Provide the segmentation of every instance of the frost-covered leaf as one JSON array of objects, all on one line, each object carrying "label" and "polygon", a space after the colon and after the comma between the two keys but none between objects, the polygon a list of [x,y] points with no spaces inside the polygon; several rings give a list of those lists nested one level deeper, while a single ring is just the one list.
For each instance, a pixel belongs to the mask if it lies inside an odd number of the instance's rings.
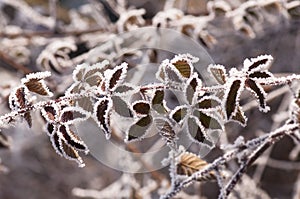
[{"label": "frost-covered leaf", "polygon": [[[179,160],[176,166],[176,170],[178,175],[181,175],[190,176],[194,173],[201,170],[202,169],[207,166],[208,166],[208,163],[193,153],[185,152],[184,153],[180,155]],[[212,171],[207,174],[208,175],[202,176],[203,177],[196,179],[199,181],[206,181],[215,180],[216,178],[216,176],[214,172]]]},{"label": "frost-covered leaf", "polygon": [[225,95],[224,97],[225,101],[225,105],[224,103],[227,119],[230,119],[235,112],[237,108],[238,105],[239,107],[239,99],[241,92],[243,88],[243,83],[241,80],[237,79],[230,84],[229,90],[227,86],[227,90],[225,91]]},{"label": "frost-covered leaf", "polygon": [[82,121],[86,120],[89,116],[89,113],[83,109],[79,107],[67,107],[63,109],[60,115],[60,119],[59,117],[60,122],[67,124],[71,124]]},{"label": "frost-covered leaf", "polygon": [[163,118],[156,118],[154,121],[157,129],[159,133],[167,142],[169,144],[174,142],[176,137],[176,134],[173,128],[173,125],[167,119]]},{"label": "frost-covered leaf", "polygon": [[186,98],[189,104],[193,104],[195,99],[197,99],[198,95],[197,97],[197,87],[200,87],[202,85],[201,80],[196,76],[198,75],[194,75],[186,82],[185,95],[186,93]]},{"label": "frost-covered leaf", "polygon": [[56,121],[58,121],[58,117],[59,111],[58,107],[55,105],[51,106],[45,106],[41,111],[42,115],[46,120],[48,122],[52,123]]},{"label": "frost-covered leaf", "polygon": [[177,83],[181,83],[183,82],[183,78],[182,78],[180,73],[179,72],[174,66],[169,64],[170,65],[166,65],[164,69],[164,75],[166,80],[170,82]]},{"label": "frost-covered leaf", "polygon": [[191,115],[188,119],[188,120],[187,124],[190,137],[194,142],[202,144],[206,144],[210,146],[212,145],[212,141],[211,143],[209,136],[208,138],[205,131],[205,129],[196,117],[192,116]]},{"label": "frost-covered leaf", "polygon": [[124,80],[127,74],[127,63],[123,63],[120,65],[115,67],[114,69],[110,70],[106,70],[104,74],[105,76],[106,81],[105,85],[106,89],[110,91],[114,91]]},{"label": "frost-covered leaf", "polygon": [[80,168],[84,166],[84,163],[82,159],[79,155],[77,150],[73,147],[67,144],[64,139],[62,135],[59,133],[55,133],[54,135],[50,137],[50,138],[52,145],[56,152],[57,153],[61,156],[69,160],[73,160],[77,162]]},{"label": "frost-covered leaf", "polygon": [[80,139],[78,135],[77,135],[71,130],[69,126],[65,125],[60,125],[59,129],[57,130],[60,132],[64,139],[66,143],[72,147],[73,147],[78,150],[87,152],[88,150],[88,149],[84,142]]},{"label": "frost-covered leaf", "polygon": [[94,107],[94,111],[93,111],[96,122],[98,125],[102,130],[106,137],[106,139],[109,139],[111,135],[110,119],[110,115],[112,108],[113,104],[110,98],[105,97],[101,97],[95,104]]},{"label": "frost-covered leaf", "polygon": [[151,125],[153,120],[152,116],[151,115],[147,115],[147,116],[140,118],[137,122],[130,126],[130,127],[127,132],[127,134],[126,141],[130,141],[139,140],[143,138],[146,135],[147,131]]},{"label": "frost-covered leaf", "polygon": [[127,102],[124,101],[121,97],[117,96],[112,96],[113,106],[115,112],[121,116],[126,117],[133,117],[133,114],[127,103]]},{"label": "frost-covered leaf", "polygon": [[199,109],[214,109],[219,106],[221,105],[221,101],[216,97],[210,96],[205,96],[201,98],[198,102],[195,107]]},{"label": "frost-covered leaf", "polygon": [[254,78],[255,80],[255,78],[259,79],[262,78],[266,78],[273,77],[272,73],[271,73],[267,71],[256,71],[258,72],[254,72],[250,74],[249,75],[250,78]]},{"label": "frost-covered leaf", "polygon": [[222,129],[222,124],[221,126],[220,121],[215,118],[200,111],[196,110],[194,110],[193,115],[198,118],[198,119],[203,126],[204,128],[213,129]]},{"label": "frost-covered leaf", "polygon": [[222,65],[209,65],[208,70],[210,73],[215,79],[218,83],[222,85],[226,83],[228,77],[227,76],[226,70],[224,66]]},{"label": "frost-covered leaf", "polygon": [[137,101],[132,104],[132,108],[136,113],[141,115],[145,115],[149,114],[150,110],[150,104],[146,101],[140,100],[138,101]]},{"label": "frost-covered leaf", "polygon": [[117,95],[121,95],[119,94],[126,95],[128,92],[133,91],[136,89],[134,85],[131,85],[127,83],[122,83],[124,84],[119,85],[114,92],[116,96]]},{"label": "frost-covered leaf", "polygon": [[157,112],[161,114],[163,114],[167,112],[166,107],[165,109],[164,94],[164,90],[160,89],[156,90],[152,99],[152,109],[153,109]]},{"label": "frost-covered leaf", "polygon": [[241,126],[245,127],[247,122],[247,120],[246,116],[245,116],[243,111],[242,111],[240,106],[238,106],[237,109],[236,113],[233,115],[231,119],[236,122],[240,124]]},{"label": "frost-covered leaf", "polygon": [[44,96],[52,96],[53,94],[49,89],[46,84],[45,85],[44,79],[52,75],[51,74],[50,72],[36,72],[38,73],[33,73],[26,75],[26,77],[22,79],[22,84],[26,86],[28,90],[37,94]]},{"label": "frost-covered leaf", "polygon": [[177,123],[181,124],[186,116],[188,111],[188,110],[187,106],[183,106],[185,105],[182,106],[178,106],[173,109],[170,114],[170,117]]},{"label": "frost-covered leaf", "polygon": [[[9,105],[11,109],[12,110],[14,111],[19,109],[23,109],[27,107],[29,105],[27,97],[28,90],[25,87],[21,86],[12,91],[9,97]],[[32,125],[32,120],[30,112],[23,112],[25,113],[21,114],[21,117],[24,118],[30,128]]]},{"label": "frost-covered leaf", "polygon": [[192,68],[186,60],[179,60],[177,61],[173,63],[172,63],[179,72],[184,78],[188,78],[190,77],[192,72]]},{"label": "frost-covered leaf", "polygon": [[273,58],[272,56],[268,55],[262,55],[255,58],[247,59],[245,59],[243,66],[244,64],[244,70],[250,72],[250,73],[264,70],[268,69],[268,68],[272,62]]},{"label": "frost-covered leaf", "polygon": [[195,57],[189,54],[178,54],[180,55],[176,55],[171,61],[171,64],[176,68],[179,73],[181,77],[186,78],[190,78],[193,73],[193,71],[194,69],[192,64],[198,61],[198,58]]},{"label": "frost-covered leaf", "polygon": [[14,111],[18,109],[22,109],[26,107],[27,103],[27,96],[25,88],[21,86],[17,88],[10,93],[9,100],[9,105],[11,109],[12,110]]},{"label": "frost-covered leaf", "polygon": [[56,134],[57,129],[57,125],[55,125],[52,123],[47,123],[46,126],[47,135],[50,136],[52,136],[55,132]]},{"label": "frost-covered leaf", "polygon": [[271,109],[266,105],[266,94],[264,90],[261,85],[257,84],[254,80],[250,79],[247,79],[245,83],[246,87],[254,94],[258,101],[259,105],[259,110],[263,112],[267,112]]}]

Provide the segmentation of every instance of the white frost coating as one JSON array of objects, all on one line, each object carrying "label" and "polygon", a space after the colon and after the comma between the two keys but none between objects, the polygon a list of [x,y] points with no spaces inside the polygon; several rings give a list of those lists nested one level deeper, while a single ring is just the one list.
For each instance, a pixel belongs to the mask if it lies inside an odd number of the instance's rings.
[{"label": "white frost coating", "polygon": [[[265,70],[267,70],[271,64],[273,60],[273,57],[270,55],[261,55],[255,58],[245,59],[243,65],[243,71],[245,72],[250,71],[248,72],[255,72]],[[264,59],[267,59],[267,62],[265,64],[261,64],[258,66],[254,68],[249,71],[249,68],[251,65]]]},{"label": "white frost coating", "polygon": [[248,90],[255,96],[257,101],[259,105],[259,111],[266,113],[266,112],[270,111],[270,107],[268,106],[267,106],[266,102],[265,98],[266,100],[266,95],[267,95],[262,86],[255,81],[256,86],[258,87],[259,91],[263,96],[263,104],[264,108],[261,106],[259,97],[256,92],[254,92],[251,88],[247,87],[245,88]]},{"label": "white frost coating", "polygon": [[[123,83],[124,79],[126,78],[128,65],[127,63],[123,62],[122,64],[117,66],[113,69],[109,70],[109,69],[104,72],[105,82],[106,91],[114,91],[119,85]],[[116,80],[116,84],[111,88],[109,88],[110,86],[110,82],[116,72],[117,71],[121,69],[122,71],[120,77]]]},{"label": "white frost coating", "polygon": [[[65,108],[61,111],[61,112],[60,116],[59,121],[62,121],[62,117],[65,112],[72,112],[73,114],[74,119],[73,117],[73,119],[68,121],[62,124],[66,124],[68,125],[73,124],[79,122],[85,121],[86,120],[90,117],[90,113],[86,111],[80,107],[67,107]],[[80,115],[79,117],[75,117],[79,115]]]},{"label": "white frost coating", "polygon": [[46,78],[51,76],[51,72],[47,71],[43,72],[38,72],[27,74],[26,77],[21,79],[21,83],[23,84],[30,81],[31,79],[42,80]]},{"label": "white frost coating", "polygon": [[[211,71],[213,70],[216,69],[214,70],[218,70],[222,71],[222,76],[224,75],[225,82],[224,82],[225,84],[228,78],[228,74],[227,76],[226,70],[224,66],[219,64],[210,64],[207,69],[208,71],[211,75],[211,76],[215,78],[213,74],[215,74]],[[215,80],[219,82],[217,83],[221,83],[217,80]]]},{"label": "white frost coating", "polygon": [[[100,99],[95,103],[93,111],[93,118],[98,125],[101,129],[105,135],[107,140],[110,139],[111,133],[111,129],[109,121],[110,121],[110,115],[113,105],[113,103],[111,99],[112,98],[104,97]],[[106,110],[105,111],[103,116],[105,121],[103,122],[106,124],[103,124],[98,120],[97,113],[98,105],[99,107],[102,101],[103,101],[106,100],[108,101]],[[105,129],[104,125],[107,127],[108,131]]]},{"label": "white frost coating", "polygon": [[229,81],[227,81],[225,85],[225,90],[226,88],[222,103],[223,110],[226,110],[226,104],[228,96],[230,91],[231,85],[232,85],[234,81],[239,80],[240,80],[241,83],[239,89],[238,88],[235,104],[235,108],[233,112],[227,120],[231,120],[232,118],[232,116],[236,115],[238,109],[236,108],[239,107],[239,103],[241,94],[244,89],[245,83],[243,80],[244,79],[235,78],[231,78],[233,79],[229,79]]}]

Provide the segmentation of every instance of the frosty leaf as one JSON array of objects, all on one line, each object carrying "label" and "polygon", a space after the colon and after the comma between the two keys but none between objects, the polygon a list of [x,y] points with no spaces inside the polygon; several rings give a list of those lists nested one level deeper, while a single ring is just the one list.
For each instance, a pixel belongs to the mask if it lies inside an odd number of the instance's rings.
[{"label": "frosty leaf", "polygon": [[94,114],[96,121],[96,122],[98,125],[103,131],[106,136],[106,139],[109,139],[111,135],[110,120],[110,114],[112,107],[112,102],[110,98],[104,97],[102,98],[101,98],[95,103],[94,108]]},{"label": "frosty leaf", "polygon": [[126,141],[131,141],[138,140],[144,137],[144,136],[147,132],[147,131],[151,125],[153,119],[151,115],[146,115],[148,116],[143,117],[136,122],[135,124],[131,125],[128,131],[127,132],[127,136]]},{"label": "frosty leaf", "polygon": [[110,70],[106,70],[105,73],[106,82],[105,85],[106,89],[113,91],[122,83],[126,76],[127,72],[127,65],[126,63],[122,63],[121,65],[115,67],[114,69]]},{"label": "frosty leaf", "polygon": [[58,106],[45,106],[41,111],[43,116],[46,120],[46,121],[50,122],[54,122],[57,121],[58,118],[57,117],[59,113],[59,111],[57,107]]},{"label": "frosty leaf", "polygon": [[234,80],[230,86],[230,87],[225,93],[225,108],[227,119],[230,119],[231,117],[235,112],[236,108],[238,105],[239,98],[242,88],[242,84],[241,80],[237,79],[238,80]]},{"label": "frosty leaf", "polygon": [[[93,73],[93,75],[89,76],[85,79],[85,82],[89,84],[91,86],[96,86],[100,85],[101,81],[102,83],[103,78],[102,74],[98,72],[97,73]],[[94,71],[90,71],[88,72],[92,72]]]},{"label": "frosty leaf", "polygon": [[273,77],[272,73],[271,73],[267,71],[263,71],[265,72],[257,71],[259,72],[254,72],[250,74],[249,75],[250,78],[266,78]]},{"label": "frosty leaf", "polygon": [[89,114],[88,112],[79,107],[67,107],[63,109],[62,112],[60,116],[60,122],[67,124],[71,124],[82,121],[86,120],[88,118]]},{"label": "frosty leaf", "polygon": [[12,91],[9,97],[9,105],[11,109],[11,110],[15,110],[25,108],[27,103],[26,95],[24,87],[19,87]]},{"label": "frosty leaf", "polygon": [[186,98],[189,103],[189,104],[193,104],[194,99],[196,99],[197,98],[196,93],[195,95],[198,86],[201,86],[201,80],[195,75],[193,76],[187,81],[185,90]]},{"label": "frosty leaf", "polygon": [[266,70],[270,65],[273,59],[273,57],[269,55],[262,55],[255,58],[247,59],[245,59],[243,66],[244,64],[244,70],[250,72],[250,73],[259,71],[264,70]]},{"label": "frosty leaf", "polygon": [[134,85],[130,85],[130,84],[123,83],[122,85],[118,86],[114,92],[118,94],[122,94],[126,95],[126,93],[128,93],[130,91],[134,91],[135,89]]},{"label": "frosty leaf", "polygon": [[153,97],[152,102],[152,108],[157,112],[162,114],[166,113],[166,110],[164,106],[164,90],[156,90]]},{"label": "frosty leaf", "polygon": [[69,128],[69,126],[62,125],[59,127],[59,131],[65,140],[67,144],[77,149],[77,150],[86,151],[87,151],[87,147],[83,141]]},{"label": "frosty leaf", "polygon": [[189,117],[188,120],[188,130],[190,135],[193,140],[199,143],[204,143],[204,141],[206,138],[204,134],[205,131],[203,125],[202,127],[200,123],[200,126],[198,125],[197,120],[195,117]]},{"label": "frosty leaf", "polygon": [[130,108],[129,109],[129,105],[120,97],[118,96],[112,96],[113,106],[116,113],[124,117],[133,117],[133,114]]},{"label": "frosty leaf", "polygon": [[246,126],[247,120],[246,116],[245,116],[243,111],[242,111],[240,106],[238,106],[237,109],[236,113],[233,115],[231,119],[234,121],[235,121],[244,127]]},{"label": "frosty leaf", "polygon": [[0,131],[0,148],[9,148],[11,144],[9,138]]},{"label": "frosty leaf", "polygon": [[198,101],[198,102],[196,106],[196,108],[201,109],[210,109],[215,108],[219,106],[220,106],[221,103],[219,99],[215,97],[209,96],[211,97],[205,97],[207,96],[203,97]]},{"label": "frosty leaf", "polygon": [[209,65],[208,70],[218,83],[223,85],[224,84],[226,83],[227,79],[227,74],[224,66],[222,65]]},{"label": "frosty leaf", "polygon": [[[179,161],[176,166],[176,168],[177,174],[182,175],[190,176],[194,173],[201,170],[202,169],[207,166],[208,166],[208,163],[199,157],[192,153],[186,152],[179,157]],[[216,176],[214,172],[212,170],[210,173],[197,179],[199,181],[206,181],[215,180],[216,178]]]},{"label": "frosty leaf", "polygon": [[82,63],[84,64],[77,65],[74,71],[73,72],[73,79],[75,82],[79,82],[83,80],[84,74],[86,69],[88,65],[86,63]]},{"label": "frosty leaf", "polygon": [[157,129],[160,135],[165,139],[166,139],[167,143],[171,143],[175,141],[176,135],[174,129],[171,127],[173,126],[167,119],[163,118],[158,118],[154,120]]},{"label": "frosty leaf", "polygon": [[201,123],[203,126],[203,127],[211,129],[222,129],[222,126],[218,120],[200,111],[196,110],[193,113],[194,116],[198,118],[198,119]]},{"label": "frosty leaf", "polygon": [[[26,88],[21,86],[21,87],[16,88],[10,95],[9,98],[9,105],[12,110],[22,109],[26,108],[29,104],[28,103],[27,96],[27,92],[28,92]],[[20,117],[24,118],[30,128],[32,125],[32,120],[30,112],[26,112],[20,115],[22,116]]]},{"label": "frosty leaf", "polygon": [[267,112],[271,109],[266,105],[265,97],[266,99],[266,94],[263,88],[253,80],[251,79],[247,79],[245,83],[246,87],[250,89],[257,99],[259,104],[259,110],[263,112]]},{"label": "frosty leaf", "polygon": [[53,94],[46,85],[44,81],[44,79],[50,76],[52,74],[49,72],[36,72],[38,73],[34,73],[27,75],[26,76],[26,77],[22,79],[22,84],[23,84],[27,87],[29,91],[36,93],[40,95],[47,96],[52,96]]},{"label": "frosty leaf", "polygon": [[172,63],[183,77],[185,78],[189,78],[191,76],[192,70],[191,66],[189,64],[186,60],[179,60],[174,63]]},{"label": "frosty leaf", "polygon": [[50,136],[52,136],[55,132],[56,134],[57,129],[57,125],[56,127],[55,125],[51,123],[47,123],[46,125],[47,135]]},{"label": "frosty leaf", "polygon": [[52,134],[54,135],[50,137],[50,138],[52,145],[58,155],[59,154],[61,156],[63,156],[63,154],[60,144],[61,146],[60,141],[60,139],[57,133],[54,133],[56,134]]},{"label": "frosty leaf", "polygon": [[195,57],[189,54],[178,54],[180,55],[176,55],[171,61],[171,64],[176,68],[180,75],[180,77],[186,78],[190,78],[193,72],[193,67],[192,63],[194,63],[198,61],[198,58]]},{"label": "frosty leaf", "polygon": [[68,145],[63,139],[59,139],[59,141],[60,147],[64,158],[65,157],[67,159],[76,161],[78,163],[79,167],[83,167],[84,165],[84,163],[82,159],[79,155],[76,149],[74,149],[74,147]]},{"label": "frosty leaf", "polygon": [[188,109],[187,108],[186,106],[178,106],[173,110],[172,111],[170,114],[170,117],[175,121],[180,124],[181,123],[182,123],[184,119],[187,114]]},{"label": "frosty leaf", "polygon": [[164,69],[165,74],[164,75],[167,79],[168,80],[172,82],[178,83],[182,83],[183,81],[183,80],[179,72],[180,71],[177,71],[175,67],[171,65],[167,65]]},{"label": "frosty leaf", "polygon": [[146,101],[139,100],[139,101],[134,102],[132,105],[132,109],[138,114],[145,115],[149,114],[150,110],[150,104]]}]

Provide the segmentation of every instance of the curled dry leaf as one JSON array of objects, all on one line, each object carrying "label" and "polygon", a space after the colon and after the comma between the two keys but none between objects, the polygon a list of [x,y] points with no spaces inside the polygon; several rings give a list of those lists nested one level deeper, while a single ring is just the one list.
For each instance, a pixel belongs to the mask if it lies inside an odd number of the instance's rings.
[{"label": "curled dry leaf", "polygon": [[[181,175],[190,176],[194,173],[201,170],[202,169],[209,165],[206,161],[203,160],[199,157],[192,153],[186,152],[185,152],[179,156],[179,159],[177,164],[176,167],[177,174]],[[196,180],[201,181],[207,181],[216,180],[216,176],[215,172],[212,171],[201,177]]]}]

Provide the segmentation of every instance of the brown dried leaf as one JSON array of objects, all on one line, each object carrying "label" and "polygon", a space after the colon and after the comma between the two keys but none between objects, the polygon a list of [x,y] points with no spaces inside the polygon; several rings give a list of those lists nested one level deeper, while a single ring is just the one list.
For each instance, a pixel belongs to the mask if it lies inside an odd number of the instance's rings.
[{"label": "brown dried leaf", "polygon": [[[177,173],[177,174],[182,175],[190,176],[194,173],[201,170],[202,169],[208,165],[208,163],[199,157],[192,153],[186,152],[180,156],[180,159],[176,167]],[[205,176],[204,176],[196,180],[201,181],[207,181],[216,180],[216,176],[214,172],[212,171]]]}]

